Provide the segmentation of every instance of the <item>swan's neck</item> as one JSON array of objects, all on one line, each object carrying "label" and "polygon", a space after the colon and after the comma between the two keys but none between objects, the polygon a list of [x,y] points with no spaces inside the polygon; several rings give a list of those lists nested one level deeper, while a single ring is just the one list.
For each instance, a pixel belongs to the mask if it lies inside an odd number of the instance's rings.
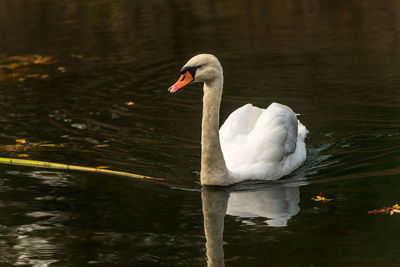
[{"label": "swan's neck", "polygon": [[222,97],[223,79],[222,74],[221,76],[211,81],[204,83],[204,89],[202,123],[202,150],[201,173],[201,184],[206,185],[225,185],[229,184],[230,177],[223,155],[221,148],[219,134],[219,120],[221,97]]}]

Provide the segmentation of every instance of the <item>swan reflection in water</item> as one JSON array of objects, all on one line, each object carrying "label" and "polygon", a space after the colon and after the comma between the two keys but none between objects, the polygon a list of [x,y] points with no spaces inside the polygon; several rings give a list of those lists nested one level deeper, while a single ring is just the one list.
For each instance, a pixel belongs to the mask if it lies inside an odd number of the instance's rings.
[{"label": "swan reflection in water", "polygon": [[208,262],[208,266],[224,266],[223,235],[225,214],[239,217],[245,219],[259,217],[266,218],[265,223],[272,227],[282,227],[287,226],[289,219],[297,214],[300,210],[299,205],[300,196],[299,195],[299,183],[287,183],[276,184],[267,183],[257,184],[253,183],[245,184],[240,184],[229,187],[203,187],[202,194],[202,204],[204,219],[204,226],[206,238],[206,245]]}]

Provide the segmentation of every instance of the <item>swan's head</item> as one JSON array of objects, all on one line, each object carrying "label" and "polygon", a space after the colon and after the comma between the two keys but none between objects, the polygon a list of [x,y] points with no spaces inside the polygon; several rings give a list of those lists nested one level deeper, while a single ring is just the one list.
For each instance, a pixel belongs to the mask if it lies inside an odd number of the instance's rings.
[{"label": "swan's head", "polygon": [[188,84],[192,82],[210,82],[219,77],[222,77],[222,68],[220,63],[218,59],[214,55],[208,54],[199,54],[190,59],[183,67],[181,70],[181,75],[177,82],[169,88],[168,92],[174,93]]}]

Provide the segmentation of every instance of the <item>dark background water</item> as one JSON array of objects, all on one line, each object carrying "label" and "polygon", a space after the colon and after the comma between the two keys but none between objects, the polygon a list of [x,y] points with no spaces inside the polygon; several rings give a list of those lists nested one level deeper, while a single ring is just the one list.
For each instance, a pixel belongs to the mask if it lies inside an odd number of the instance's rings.
[{"label": "dark background water", "polygon": [[[16,157],[24,152],[31,159],[87,166],[108,166],[112,169],[165,178],[165,185],[111,176],[4,165],[0,166],[0,262],[4,265],[55,266],[115,265],[148,266],[205,266],[207,262],[203,218],[219,225],[224,212],[209,206],[207,200],[213,199],[228,206],[224,224],[224,256],[226,266],[400,266],[399,215],[368,215],[366,211],[400,203],[400,1],[297,1],[293,0],[249,1],[71,1],[14,1],[0,0],[0,109],[0,157]],[[199,182],[200,156],[201,86],[195,84],[171,96],[166,90],[178,77],[180,67],[192,56],[201,52],[214,53],[224,66],[225,85],[221,114],[223,120],[235,109],[248,102],[263,107],[274,101],[289,105],[298,113],[310,132],[308,139],[308,159],[306,164],[288,178],[289,186],[249,186],[202,194]],[[13,69],[4,67],[11,63],[13,56],[39,55],[52,58],[49,64],[30,64]],[[13,151],[6,146],[15,144],[15,139],[26,139],[31,146],[24,151]],[[326,203],[310,200],[321,192],[333,201]],[[36,146],[45,142],[54,146]],[[48,75],[38,79],[34,74]]]}]

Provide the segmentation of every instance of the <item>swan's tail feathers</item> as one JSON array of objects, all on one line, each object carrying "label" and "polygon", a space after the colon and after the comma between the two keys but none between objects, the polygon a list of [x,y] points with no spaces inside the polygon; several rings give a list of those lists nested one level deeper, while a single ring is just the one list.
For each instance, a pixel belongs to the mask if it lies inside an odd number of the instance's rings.
[{"label": "swan's tail feathers", "polygon": [[305,139],[307,135],[309,132],[303,124],[298,120],[298,136],[302,138],[303,139]]}]

